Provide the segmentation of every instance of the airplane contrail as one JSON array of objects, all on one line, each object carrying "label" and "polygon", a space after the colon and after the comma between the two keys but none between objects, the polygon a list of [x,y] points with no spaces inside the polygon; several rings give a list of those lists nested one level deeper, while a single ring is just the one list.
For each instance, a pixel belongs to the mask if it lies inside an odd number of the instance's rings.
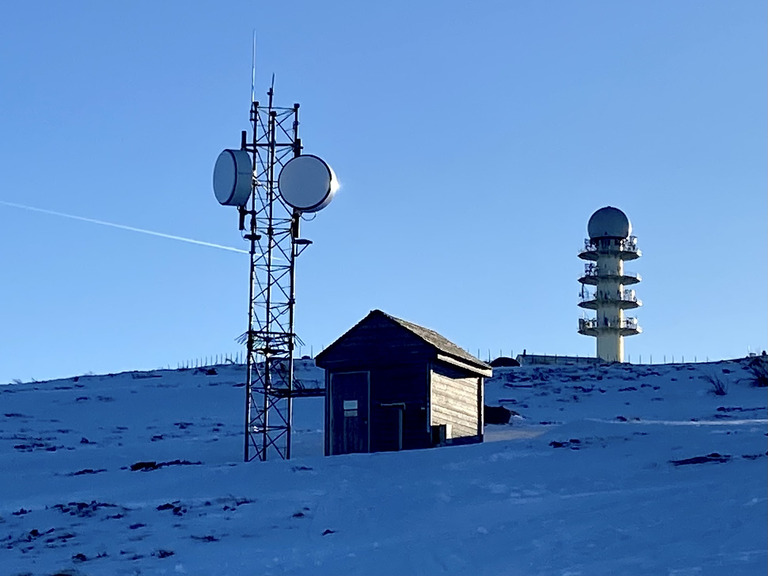
[{"label": "airplane contrail", "polygon": [[250,253],[246,250],[188,238],[134,227],[90,218],[49,210],[16,203],[0,200],[0,204],[15,208],[47,214],[106,226],[124,230],[136,232],[163,238],[175,240],[208,247],[244,254]]}]

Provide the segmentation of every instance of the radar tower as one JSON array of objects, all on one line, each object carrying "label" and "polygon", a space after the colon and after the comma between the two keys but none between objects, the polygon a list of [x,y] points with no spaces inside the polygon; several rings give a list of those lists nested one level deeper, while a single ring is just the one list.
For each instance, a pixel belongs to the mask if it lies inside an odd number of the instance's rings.
[{"label": "radar tower", "polygon": [[624,271],[624,261],[638,259],[642,253],[637,247],[637,238],[631,235],[631,224],[626,215],[619,209],[609,206],[596,210],[588,222],[588,237],[578,257],[587,261],[583,276],[578,280],[581,284],[579,307],[596,311],[596,317],[579,319],[578,333],[596,337],[596,354],[599,359],[608,362],[624,362],[624,348],[623,337],[642,333],[636,318],[624,317],[624,310],[637,308],[642,304],[632,289],[625,289],[626,285],[640,283],[641,277]]}]

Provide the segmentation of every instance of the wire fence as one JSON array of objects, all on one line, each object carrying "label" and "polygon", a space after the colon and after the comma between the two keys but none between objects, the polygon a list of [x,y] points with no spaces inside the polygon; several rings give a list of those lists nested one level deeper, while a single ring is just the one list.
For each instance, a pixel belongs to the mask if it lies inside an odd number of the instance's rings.
[{"label": "wire fence", "polygon": [[208,367],[219,365],[232,364],[244,364],[246,357],[245,351],[242,350],[235,353],[226,353],[218,354],[185,360],[176,364],[176,369],[188,369]]},{"label": "wire fence", "polygon": [[[233,364],[240,365],[246,363],[246,351],[243,349],[233,353],[226,353],[207,355],[182,361],[176,363],[176,369],[189,369],[209,367],[220,365]],[[301,346],[296,348],[296,353],[295,358],[314,358],[314,346],[306,347]],[[171,370],[171,364],[166,367]]]},{"label": "wire fence", "polygon": [[[709,356],[668,354],[633,354],[626,353],[623,363],[632,364],[665,364],[688,363],[706,363],[710,362]],[[176,364],[176,369],[188,369],[199,368],[230,364],[246,364],[246,353],[244,349],[233,353],[214,354],[186,360]],[[489,348],[485,350],[477,348],[476,358],[490,362],[499,357],[517,358],[515,350],[510,348],[507,355],[503,348],[498,349],[498,355],[494,354],[497,350]],[[524,349],[517,355],[544,357],[563,360],[572,359],[587,361],[596,359],[594,355],[572,355],[533,353]],[[297,347],[295,358],[314,359],[314,346],[307,347]],[[472,349],[466,352],[473,353]],[[754,355],[750,353],[744,356]],[[169,364],[168,369],[173,368]]]},{"label": "wire fence", "polygon": [[[705,363],[710,362],[709,356],[705,355],[663,354],[634,354],[625,353],[624,363],[635,364],[656,364],[679,363]],[[508,356],[501,347],[495,356],[495,349],[489,349],[484,350],[477,348],[477,358],[490,362],[496,358],[503,357],[517,358],[514,349],[510,349]],[[560,358],[564,359],[568,358],[588,360],[597,358],[595,355],[583,355],[551,354],[532,352],[528,352],[525,348],[520,354],[526,357],[526,355],[547,357],[555,359]]]}]

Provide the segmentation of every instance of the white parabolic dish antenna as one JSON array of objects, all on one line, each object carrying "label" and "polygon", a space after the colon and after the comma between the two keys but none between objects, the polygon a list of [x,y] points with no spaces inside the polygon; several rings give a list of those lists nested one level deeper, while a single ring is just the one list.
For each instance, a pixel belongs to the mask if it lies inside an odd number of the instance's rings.
[{"label": "white parabolic dish antenna", "polygon": [[338,187],[338,183],[332,170],[328,164],[318,157],[313,155],[300,155],[287,162],[280,172],[278,179],[278,188],[281,196],[286,203],[300,212],[316,212],[327,206],[331,201]]},{"label": "white parabolic dish antenna", "polygon": [[252,186],[253,170],[251,160],[248,152],[244,150],[232,150],[228,149],[221,152],[215,164],[213,176],[213,187],[216,198],[220,204],[230,206],[244,206],[250,197]]}]

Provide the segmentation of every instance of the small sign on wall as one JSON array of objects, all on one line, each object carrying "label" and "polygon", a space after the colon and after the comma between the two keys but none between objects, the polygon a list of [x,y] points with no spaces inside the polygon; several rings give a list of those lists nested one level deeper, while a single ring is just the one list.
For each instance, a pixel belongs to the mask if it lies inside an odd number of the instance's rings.
[{"label": "small sign on wall", "polygon": [[343,403],[344,417],[358,417],[358,400],[344,400]]}]

